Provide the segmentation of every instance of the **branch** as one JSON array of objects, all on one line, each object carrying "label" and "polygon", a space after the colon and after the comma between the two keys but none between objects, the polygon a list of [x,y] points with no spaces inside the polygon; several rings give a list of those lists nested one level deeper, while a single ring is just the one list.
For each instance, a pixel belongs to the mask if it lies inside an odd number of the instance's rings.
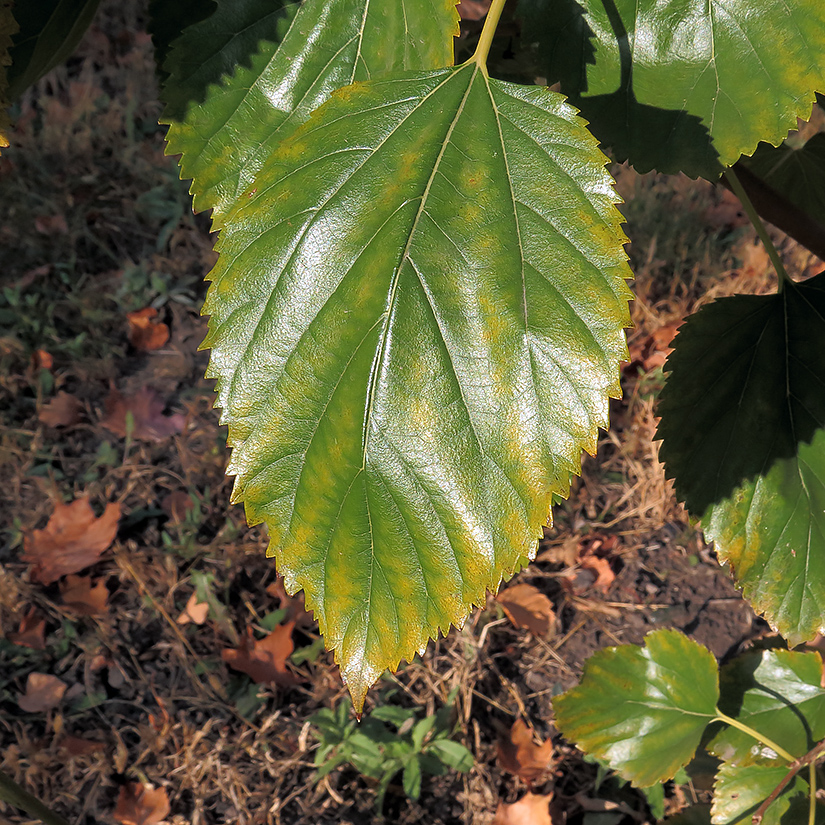
[{"label": "branch", "polygon": [[[739,161],[732,167],[759,215],[787,234],[822,260],[825,260],[825,227],[768,185]],[[722,182],[729,189],[729,184],[723,175]]]},{"label": "branch", "polygon": [[[790,766],[787,774],[759,807],[752,817],[752,825],[759,825],[761,822],[768,808],[779,796],[796,775],[802,768],[815,762],[825,754],[825,739],[819,743],[805,755],[794,761]],[[814,793],[813,787],[811,792]]]}]

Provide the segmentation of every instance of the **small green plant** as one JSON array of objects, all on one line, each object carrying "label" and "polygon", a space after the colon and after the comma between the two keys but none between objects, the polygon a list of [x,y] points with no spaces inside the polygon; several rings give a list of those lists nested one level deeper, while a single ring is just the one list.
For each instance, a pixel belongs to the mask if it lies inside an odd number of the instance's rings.
[{"label": "small green plant", "polygon": [[449,738],[454,728],[450,720],[452,709],[449,704],[432,715],[420,718],[417,710],[390,705],[379,706],[358,723],[353,716],[349,702],[341,701],[335,709],[322,709],[309,718],[317,730],[316,734],[319,744],[314,760],[317,781],[341,765],[350,764],[364,776],[377,781],[376,808],[380,813],[386,792],[393,779],[400,771],[404,793],[411,799],[419,799],[423,775],[439,776],[451,769],[466,772],[473,766],[473,757],[468,749]]},{"label": "small green plant", "polygon": [[557,726],[565,736],[639,788],[647,788],[674,778],[702,746],[719,761],[711,810],[712,825],[754,824],[795,825],[806,821],[813,825],[825,811],[817,802],[817,762],[825,756],[825,690],[822,686],[823,662],[817,653],[773,649],[748,651],[720,668],[709,651],[675,630],[658,630],[647,635],[645,647],[626,645],[604,649],[588,659],[580,684],[553,700]]}]

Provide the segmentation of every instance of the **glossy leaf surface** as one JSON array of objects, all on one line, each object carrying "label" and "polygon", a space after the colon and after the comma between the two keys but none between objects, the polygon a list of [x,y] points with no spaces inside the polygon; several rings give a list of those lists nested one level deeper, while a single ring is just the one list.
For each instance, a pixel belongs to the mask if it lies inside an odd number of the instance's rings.
[{"label": "glossy leaf surface", "polygon": [[763,182],[818,222],[825,225],[825,133],[816,133],[802,147],[794,148],[784,143],[777,147],[761,143],[751,158],[744,160],[747,167],[760,177]]},{"label": "glossy leaf surface", "polygon": [[212,315],[206,345],[213,348],[210,366],[234,451],[228,472],[237,476],[234,499],[244,501],[250,523],[267,522],[274,557],[291,593],[302,586],[358,706],[383,670],[424,649],[429,638],[457,623],[533,553],[554,492],[565,495],[583,449],[595,450],[597,429],[607,424],[608,396],[619,394],[618,365],[626,352],[622,327],[628,323],[627,265],[615,194],[594,139],[559,94],[490,80],[473,62],[462,67],[353,85],[340,91],[277,149],[220,234],[220,256],[204,311]]},{"label": "glossy leaf surface", "polygon": [[825,6],[818,0],[761,0],[710,0],[704,3],[652,0],[580,0],[586,15],[579,15],[576,0],[529,0],[527,30],[542,42],[550,84],[558,79],[602,142],[613,147],[619,161],[627,159],[640,171],[684,172],[712,179],[743,154],[752,154],[760,140],[777,145],[797,123],[797,117],[809,118],[816,91],[825,90]]},{"label": "glossy leaf surface", "polygon": [[[726,763],[721,766],[716,778],[711,814],[712,825],[751,825],[752,817],[761,804],[787,774],[788,768],[783,764],[775,765],[755,764],[743,766]],[[768,807],[761,825],[798,825],[807,820],[809,784],[798,774],[783,791],[775,802]]]},{"label": "glossy leaf surface", "polygon": [[14,4],[14,15],[20,30],[14,36],[14,45],[11,51],[12,63],[8,70],[8,78],[12,100],[52,68],[66,60],[76,48],[89,25],[101,0],[26,0]]},{"label": "glossy leaf surface", "polygon": [[[818,654],[795,652],[784,650],[749,651],[722,668],[720,709],[759,732],[797,758],[804,756],[818,741],[825,737],[825,690],[821,686],[823,664]],[[710,751],[724,761],[736,764],[753,764],[773,755],[746,733],[728,726],[714,738],[709,746]]]},{"label": "glossy leaf surface", "polygon": [[658,630],[647,635],[644,647],[628,645],[603,649],[586,661],[581,683],[552,701],[559,731],[583,750],[603,761],[623,777],[642,787],[670,779],[692,758],[707,724],[715,717],[719,692],[716,660],[707,649],[674,630]]},{"label": "glossy leaf surface", "polygon": [[705,536],[716,543],[721,562],[728,562],[746,597],[792,645],[812,637],[825,623],[825,367],[825,276],[821,275],[774,295],[725,297],[701,309],[681,327],[666,367],[670,375],[660,399],[658,436],[663,439],[660,455],[679,495],[693,513],[704,518]]},{"label": "glossy leaf surface", "polygon": [[[455,0],[306,0],[285,30],[285,9],[269,0],[223,0],[214,16],[193,27],[174,46],[165,68],[171,74],[163,95],[167,106],[162,121],[169,124],[167,153],[182,153],[181,177],[194,179],[191,189],[196,211],[212,208],[216,227],[220,226],[226,212],[249,185],[271,151],[339,87],[391,71],[441,68],[452,63],[453,36],[458,33]],[[226,32],[238,32],[229,39]]]}]

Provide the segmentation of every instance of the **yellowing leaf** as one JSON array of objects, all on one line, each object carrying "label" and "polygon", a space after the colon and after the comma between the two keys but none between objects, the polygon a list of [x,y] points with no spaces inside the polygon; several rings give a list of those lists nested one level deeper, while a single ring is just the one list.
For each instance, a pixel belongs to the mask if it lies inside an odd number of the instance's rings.
[{"label": "yellowing leaf", "polygon": [[213,348],[208,375],[214,377],[233,454],[228,472],[237,476],[233,499],[244,501],[250,523],[267,522],[273,554],[290,594],[302,587],[357,705],[383,670],[423,650],[431,636],[463,622],[472,604],[479,604],[534,553],[554,495],[567,495],[571,473],[579,471],[582,449],[595,450],[598,427],[607,425],[608,397],[619,394],[619,362],[626,357],[627,269],[615,193],[594,140],[561,95],[491,80],[474,62],[457,68],[355,84],[339,91],[278,149],[223,226],[205,312],[212,315],[205,345]]}]

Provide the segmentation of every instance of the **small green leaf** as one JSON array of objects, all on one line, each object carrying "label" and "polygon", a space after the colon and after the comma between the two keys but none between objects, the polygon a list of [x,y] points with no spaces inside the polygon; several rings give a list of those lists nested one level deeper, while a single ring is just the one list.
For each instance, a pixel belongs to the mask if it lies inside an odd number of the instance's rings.
[{"label": "small green leaf", "polygon": [[473,767],[474,761],[472,753],[464,746],[460,743],[445,739],[439,739],[430,743],[427,748],[427,753],[436,756],[442,763],[455,770],[462,772],[467,772]]},{"label": "small green leaf", "polygon": [[405,794],[412,799],[417,800],[420,795],[422,778],[420,762],[416,753],[407,762],[403,771],[403,786]]},{"label": "small green leaf", "polygon": [[707,724],[715,717],[718,694],[717,662],[709,651],[677,631],[659,630],[647,635],[644,647],[628,645],[603,649],[586,661],[581,684],[552,700],[557,726],[562,733],[586,752],[605,762],[622,777],[641,787],[668,780],[692,758]]},{"label": "small green leaf", "polygon": [[814,134],[802,147],[795,148],[784,142],[777,147],[761,142],[751,158],[743,158],[742,162],[768,186],[819,223],[825,225],[825,133]]},{"label": "small green leaf", "polygon": [[720,561],[729,563],[746,597],[792,645],[813,637],[825,624],[825,391],[825,274],[771,295],[726,297],[701,309],[681,327],[666,367],[670,374],[660,398],[658,436],[664,440],[659,453],[679,495],[693,513],[702,517],[706,538],[715,542]]},{"label": "small green leaf", "polygon": [[[825,690],[821,686],[823,666],[819,654],[780,650],[747,652],[722,668],[720,710],[753,728],[798,758],[804,756],[816,743],[825,737]],[[763,758],[764,747],[747,734],[732,727],[726,727],[710,743],[709,750],[724,761],[736,764],[751,764]]]},{"label": "small green leaf", "polygon": [[10,96],[12,100],[51,69],[66,60],[76,48],[89,25],[101,0],[26,0],[14,4],[14,16],[20,29],[13,37],[14,44],[10,52],[12,63],[7,72]]},{"label": "small green leaf", "polygon": [[[751,825],[751,818],[759,806],[779,784],[788,772],[788,765],[768,765],[760,764],[741,766],[724,763],[717,774],[711,811],[711,822],[715,825]],[[807,810],[808,783],[797,775],[774,803],[769,806],[761,825],[798,825],[808,817],[801,817],[798,809],[788,812],[794,797],[800,797],[799,801],[806,802],[803,809]]]},{"label": "small green leaf", "polygon": [[[181,177],[194,179],[191,189],[196,211],[212,208],[216,229],[232,204],[243,194],[272,150],[339,87],[391,71],[439,68],[452,63],[453,36],[458,34],[458,17],[454,0],[305,0],[286,31],[282,3],[268,0],[219,0],[218,12],[201,24],[191,27],[174,46],[165,67],[170,76],[162,97],[168,106],[161,121],[169,124],[167,154],[181,154]],[[237,35],[222,46],[222,33],[237,31]]]},{"label": "small green leaf", "polygon": [[203,312],[212,315],[205,345],[213,349],[208,375],[214,378],[233,453],[228,472],[237,476],[232,500],[244,502],[249,522],[268,524],[272,554],[291,594],[302,587],[358,707],[383,670],[424,650],[430,637],[464,621],[469,610],[528,560],[547,521],[552,494],[566,495],[584,449],[595,452],[598,428],[607,425],[609,397],[619,395],[618,364],[626,356],[627,266],[615,193],[594,140],[563,97],[540,87],[523,87],[492,80],[473,62],[460,67],[357,84],[341,90],[275,151],[243,202],[228,216],[217,245],[220,255]]},{"label": "small green leaf", "polygon": [[378,707],[370,713],[371,717],[384,722],[388,722],[398,728],[410,719],[416,717],[416,712],[414,709],[406,708],[390,705],[386,705]]},{"label": "small green leaf", "polygon": [[627,159],[640,171],[683,172],[712,179],[743,154],[752,154],[760,140],[777,145],[797,123],[797,118],[809,118],[816,92],[825,90],[825,5],[818,0],[759,0],[710,0],[701,3],[652,0],[581,0],[585,18],[576,15],[575,0],[531,0],[529,33],[540,42],[548,67],[548,82],[563,81],[562,90],[581,111],[601,141],[613,147],[619,161]]}]

